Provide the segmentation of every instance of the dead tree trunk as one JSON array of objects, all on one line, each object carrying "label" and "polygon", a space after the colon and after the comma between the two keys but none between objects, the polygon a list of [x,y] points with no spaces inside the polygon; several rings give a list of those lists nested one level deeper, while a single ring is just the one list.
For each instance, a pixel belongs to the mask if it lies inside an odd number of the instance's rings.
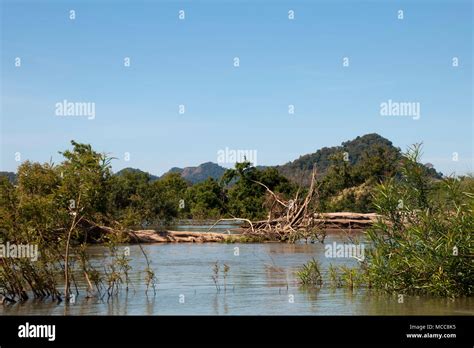
[{"label": "dead tree trunk", "polygon": [[244,234],[257,236],[275,240],[295,241],[302,238],[308,240],[308,239],[322,241],[324,238],[324,232],[314,218],[314,212],[309,211],[311,203],[318,194],[318,188],[316,180],[316,170],[312,170],[311,183],[308,191],[304,197],[299,197],[300,192],[298,191],[293,199],[286,201],[264,184],[255,180],[251,180],[265,188],[271,199],[270,208],[267,220],[252,222],[249,227],[244,230]]}]

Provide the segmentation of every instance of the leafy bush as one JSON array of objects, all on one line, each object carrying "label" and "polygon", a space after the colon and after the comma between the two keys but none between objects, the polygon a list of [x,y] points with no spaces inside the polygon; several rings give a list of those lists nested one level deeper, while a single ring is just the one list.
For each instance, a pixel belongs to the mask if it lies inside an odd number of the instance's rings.
[{"label": "leafy bush", "polygon": [[449,178],[437,182],[428,176],[419,161],[421,154],[421,146],[415,145],[406,153],[402,166],[402,176],[400,180],[392,179],[377,187],[374,202],[378,212],[383,217],[367,232],[368,240],[371,246],[367,260],[367,276],[375,288],[402,293],[417,293],[451,297],[472,294],[474,283],[471,250],[471,240],[474,229],[473,192],[462,191],[459,179]]}]

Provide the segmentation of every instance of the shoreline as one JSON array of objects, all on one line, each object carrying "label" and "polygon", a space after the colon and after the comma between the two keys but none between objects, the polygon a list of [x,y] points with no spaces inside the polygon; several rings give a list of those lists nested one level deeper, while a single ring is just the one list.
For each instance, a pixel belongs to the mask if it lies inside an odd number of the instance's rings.
[{"label": "shoreline", "polygon": [[[241,227],[230,229],[225,233],[212,231],[213,225],[209,224],[210,230],[204,231],[181,231],[170,229],[161,230],[159,229],[117,229],[107,226],[102,226],[96,225],[88,221],[83,220],[81,223],[82,227],[88,229],[89,241],[93,244],[102,244],[100,237],[105,234],[109,234],[122,235],[125,243],[135,244],[162,243],[231,243],[240,242],[244,243],[273,242],[279,242],[272,239],[270,235],[266,236],[265,234],[255,235],[250,235],[243,233],[233,233],[229,231],[244,231],[244,224],[236,225]],[[315,213],[310,219],[309,224],[330,233],[353,232],[362,232],[374,224],[379,217],[377,214],[371,213],[366,214],[362,213],[338,212],[336,213]],[[252,222],[255,226],[266,222],[265,220]],[[274,222],[279,223],[277,218]]]},{"label": "shoreline", "polygon": [[[222,233],[207,231],[180,231],[170,230],[160,231],[152,229],[143,230],[126,231],[130,243],[191,243],[248,242],[276,242],[271,240],[265,240],[264,236],[253,238],[241,233]],[[339,212],[337,213],[320,213],[314,214],[314,221],[319,224],[326,231],[332,233],[338,233],[342,230],[346,231],[361,232],[372,225],[379,216],[373,213],[364,214],[360,213]]]}]

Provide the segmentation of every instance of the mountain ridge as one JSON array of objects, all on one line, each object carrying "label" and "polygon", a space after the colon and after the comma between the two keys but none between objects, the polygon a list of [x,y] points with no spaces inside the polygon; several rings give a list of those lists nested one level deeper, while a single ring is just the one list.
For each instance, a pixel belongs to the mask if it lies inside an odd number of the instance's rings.
[{"label": "mountain ridge", "polygon": [[[307,184],[306,180],[310,177],[310,172],[315,164],[319,176],[323,176],[327,171],[331,163],[331,157],[337,154],[346,154],[349,163],[355,165],[365,156],[375,155],[377,151],[384,151],[395,158],[401,158],[401,152],[400,148],[394,146],[392,142],[386,138],[376,133],[369,133],[343,142],[339,145],[321,148],[312,153],[305,154],[294,160],[281,165],[271,166],[258,166],[259,169],[272,167],[277,169],[280,173],[291,180]],[[192,184],[198,183],[210,178],[219,180],[227,169],[214,162],[208,161],[195,166],[181,167],[173,167],[160,176],[152,174],[137,168],[126,167],[115,173],[115,175],[122,175],[127,172],[141,172],[149,175],[151,181],[158,180],[171,173],[178,173],[184,179]],[[425,165],[434,177],[440,177],[442,174],[437,172],[430,163]],[[14,181],[17,175],[12,172],[0,172],[0,176],[7,176],[10,181]]]}]

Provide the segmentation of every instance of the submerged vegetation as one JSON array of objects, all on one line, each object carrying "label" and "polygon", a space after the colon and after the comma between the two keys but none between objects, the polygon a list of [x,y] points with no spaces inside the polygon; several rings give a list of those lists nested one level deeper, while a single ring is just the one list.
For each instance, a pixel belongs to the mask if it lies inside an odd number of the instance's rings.
[{"label": "submerged vegetation", "polygon": [[401,293],[417,293],[446,296],[472,295],[474,283],[472,244],[472,233],[474,229],[474,193],[471,178],[470,187],[465,187],[466,179],[447,178],[438,182],[434,182],[422,172],[418,163],[421,154],[419,146],[415,146],[407,152],[402,165],[402,178],[398,180],[390,180],[377,187],[375,202],[377,210],[384,218],[367,231],[368,240],[372,245],[367,259],[367,273],[374,287]]},{"label": "submerged vegetation", "polygon": [[313,258],[298,271],[297,275],[299,278],[302,285],[307,286],[322,286],[322,277],[319,263]]},{"label": "submerged vegetation", "polygon": [[[368,254],[358,268],[339,267],[329,266],[328,279],[331,286],[352,288],[360,286],[401,294],[425,294],[449,297],[472,295],[474,282],[472,245],[472,231],[474,231],[474,199],[472,178],[446,178],[440,181],[434,181],[428,176],[419,163],[421,146],[417,145],[409,149],[402,160],[400,178],[392,178],[376,186],[374,192],[374,204],[381,217],[367,232]],[[297,274],[304,285],[308,280],[321,274],[313,259]]]},{"label": "submerged vegetation", "polygon": [[[82,277],[88,285],[88,296],[113,296],[123,287],[128,290],[130,267],[124,249],[116,247],[122,240],[120,234],[98,234],[95,228],[96,224],[119,225],[109,213],[105,197],[110,191],[111,179],[110,158],[93,151],[90,146],[73,142],[73,150],[63,152],[64,160],[60,165],[25,162],[19,166],[16,186],[14,186],[3,178],[0,182],[0,242],[3,246],[7,244],[17,247],[36,247],[37,255],[16,255],[19,257],[1,257],[0,262],[0,292],[8,302],[23,301],[32,295],[36,298],[50,298],[57,301],[66,300],[66,304],[79,293],[78,279]],[[86,246],[90,241],[103,242],[109,249],[108,261],[103,265],[92,265],[86,252]]]},{"label": "submerged vegetation", "polygon": [[213,265],[212,270],[212,274],[211,278],[216,288],[216,292],[220,292],[221,290],[220,273],[222,273],[224,291],[227,291],[227,279],[229,274],[230,268],[230,266],[226,264],[221,265],[223,266],[221,271],[221,266],[217,260]]}]

